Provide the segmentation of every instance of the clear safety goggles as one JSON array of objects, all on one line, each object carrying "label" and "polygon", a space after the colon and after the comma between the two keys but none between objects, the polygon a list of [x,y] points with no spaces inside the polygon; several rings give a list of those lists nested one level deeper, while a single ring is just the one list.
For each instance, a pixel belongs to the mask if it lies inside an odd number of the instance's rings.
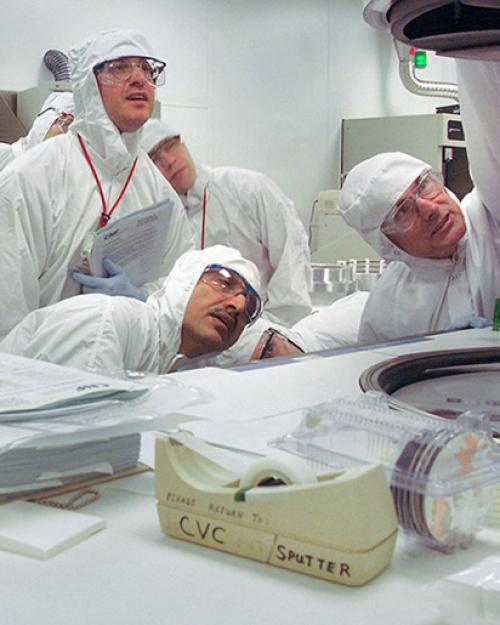
[{"label": "clear safety goggles", "polygon": [[142,73],[146,82],[152,86],[162,86],[165,82],[165,74],[164,70],[167,65],[163,62],[155,59],[145,58],[133,59],[125,57],[110,61],[106,61],[96,66],[94,71],[100,82],[105,85],[122,84],[128,81],[131,77],[136,69],[139,69]]},{"label": "clear safety goggles", "polygon": [[262,335],[252,356],[252,360],[259,360],[281,356],[287,356],[300,354],[304,352],[299,346],[278,330],[274,328],[268,328]]},{"label": "clear safety goggles", "polygon": [[165,162],[164,157],[175,147],[180,144],[180,136],[177,135],[167,139],[162,142],[154,149],[148,154],[156,166],[162,165],[166,166],[169,164]]},{"label": "clear safety goggles", "polygon": [[252,286],[237,272],[218,264],[211,264],[205,268],[200,279],[201,281],[210,286],[227,297],[233,297],[242,294],[245,296],[245,302],[244,313],[250,323],[253,323],[260,315],[262,308],[261,298]]},{"label": "clear safety goggles", "polygon": [[418,216],[418,209],[415,201],[419,198],[431,200],[438,196],[444,189],[444,183],[442,175],[436,171],[429,169],[422,173],[416,182],[416,187],[414,191],[402,201],[396,203],[384,220],[380,228],[384,234],[393,234],[406,232],[412,228]]}]

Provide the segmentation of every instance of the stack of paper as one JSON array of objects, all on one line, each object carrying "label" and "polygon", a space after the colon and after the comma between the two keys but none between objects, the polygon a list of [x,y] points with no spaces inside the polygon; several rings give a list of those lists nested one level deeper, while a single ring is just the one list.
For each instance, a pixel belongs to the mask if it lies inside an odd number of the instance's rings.
[{"label": "stack of paper", "polygon": [[69,445],[52,448],[15,448],[0,454],[0,497],[15,494],[29,493],[45,489],[60,487],[72,483],[95,477],[112,475],[116,472],[136,466],[140,451],[140,434],[133,434],[101,441],[91,441],[77,445]]},{"label": "stack of paper", "polygon": [[43,362],[5,353],[0,353],[0,421],[17,421],[55,416],[72,407],[82,407],[98,400],[129,400],[149,392],[145,386],[122,380],[109,378],[79,370]]},{"label": "stack of paper", "polygon": [[140,432],[168,428],[168,413],[194,401],[197,393],[170,381],[157,382],[155,386],[106,377],[8,354],[0,353],[0,498],[58,487],[85,479],[109,475],[136,466],[140,452]]}]

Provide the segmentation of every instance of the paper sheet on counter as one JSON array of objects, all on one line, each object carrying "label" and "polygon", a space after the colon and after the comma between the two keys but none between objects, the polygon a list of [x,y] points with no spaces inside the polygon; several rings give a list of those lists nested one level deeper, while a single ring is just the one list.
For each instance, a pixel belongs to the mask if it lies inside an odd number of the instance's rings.
[{"label": "paper sheet on counter", "polygon": [[52,508],[28,502],[16,501],[0,507],[0,549],[14,552],[41,559],[47,559],[76,544],[105,527],[105,520],[97,517],[77,512]]},{"label": "paper sheet on counter", "polygon": [[230,370],[210,368],[174,373],[169,376],[185,384],[195,386],[213,397],[205,402],[187,409],[187,414],[202,418],[220,421],[241,421],[259,419],[274,415],[286,413],[327,401],[339,396],[357,395],[361,392],[358,381],[359,375],[364,369],[387,358],[386,354],[373,351],[361,351],[328,358],[315,356],[310,358],[298,359],[292,362],[275,364],[270,360],[268,365]]}]

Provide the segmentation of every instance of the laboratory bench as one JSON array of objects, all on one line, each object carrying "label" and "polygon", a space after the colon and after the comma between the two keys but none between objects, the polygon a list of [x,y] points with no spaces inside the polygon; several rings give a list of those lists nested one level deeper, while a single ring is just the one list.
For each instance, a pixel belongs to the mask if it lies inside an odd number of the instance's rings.
[{"label": "laboratory bench", "polygon": [[[81,511],[105,519],[107,527],[72,547],[45,561],[7,552],[0,552],[1,623],[7,625],[89,625],[129,625],[140,623],[151,625],[206,625],[271,623],[275,625],[311,625],[338,622],[344,625],[444,625],[439,612],[421,588],[452,573],[473,565],[487,556],[500,553],[500,526],[481,529],[472,547],[447,554],[423,548],[411,548],[400,536],[390,567],[363,587],[347,587],[178,540],[163,534],[157,515],[153,471],[99,485],[100,497]],[[328,399],[335,388],[344,395],[357,389],[359,376],[366,367],[396,355],[439,349],[500,345],[500,338],[485,330],[470,330],[431,337],[421,340],[311,356],[289,362],[268,363],[231,372],[190,371],[173,374],[184,383],[203,387],[203,379],[212,392],[211,399],[191,410],[198,423],[216,414],[219,428],[205,430],[206,439],[221,444],[224,428],[229,431],[227,445],[235,447],[233,415],[236,406],[258,416],[276,412],[276,388],[280,388],[282,412]],[[151,435],[144,437],[143,460],[151,462]],[[238,401],[228,400],[225,375],[229,376]],[[277,427],[286,430],[288,426],[281,416]],[[255,387],[262,387],[262,392],[256,396]]]}]

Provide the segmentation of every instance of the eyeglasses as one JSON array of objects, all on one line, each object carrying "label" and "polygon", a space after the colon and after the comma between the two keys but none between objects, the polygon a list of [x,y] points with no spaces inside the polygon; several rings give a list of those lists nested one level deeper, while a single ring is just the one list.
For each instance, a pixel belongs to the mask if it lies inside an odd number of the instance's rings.
[{"label": "eyeglasses", "polygon": [[245,301],[244,314],[248,319],[248,323],[253,323],[260,315],[262,308],[261,298],[255,290],[240,274],[233,270],[218,264],[211,264],[206,267],[200,279],[201,281],[222,293],[227,297],[241,294],[245,295]]},{"label": "eyeglasses", "polygon": [[36,117],[39,117],[50,111],[53,111],[57,113],[57,109],[55,107],[51,106],[49,106],[38,113]]},{"label": "eyeglasses", "polygon": [[414,192],[392,208],[382,224],[381,229],[384,234],[402,233],[408,231],[414,224],[417,218],[418,212],[416,204],[417,198],[429,199],[433,199],[439,195],[444,189],[444,183],[442,175],[438,172],[431,170],[425,170],[417,180],[416,188]]},{"label": "eyeglasses", "polygon": [[274,328],[268,328],[262,335],[252,356],[252,360],[259,360],[281,356],[299,354],[304,352],[300,347],[281,332]]},{"label": "eyeglasses", "polygon": [[154,150],[149,153],[149,155],[154,164],[158,166],[161,165],[166,166],[169,164],[165,162],[164,157],[166,155],[175,147],[180,144],[180,136],[175,136],[161,142]]},{"label": "eyeglasses", "polygon": [[74,118],[73,114],[62,112],[56,120],[56,124],[61,133],[66,133],[70,126],[74,122]]},{"label": "eyeglasses", "polygon": [[155,59],[149,59],[145,58],[136,60],[132,60],[129,58],[123,58],[104,62],[94,67],[94,73],[99,76],[100,83],[105,85],[120,84],[127,82],[131,77],[135,69],[141,70],[146,82],[152,86],[160,86],[164,84],[165,80],[165,75],[164,71],[166,64]]}]

